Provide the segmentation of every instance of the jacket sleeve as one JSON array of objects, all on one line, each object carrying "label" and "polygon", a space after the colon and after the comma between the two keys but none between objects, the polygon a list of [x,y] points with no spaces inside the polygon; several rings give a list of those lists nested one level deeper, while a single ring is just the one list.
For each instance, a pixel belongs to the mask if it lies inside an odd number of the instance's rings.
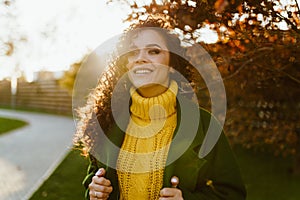
[{"label": "jacket sleeve", "polygon": [[[246,191],[237,162],[229,144],[223,130],[217,142],[213,148],[208,155],[203,158],[207,161],[204,166],[199,170],[197,184],[195,190],[189,190],[184,188],[180,188],[182,191],[184,199],[193,200],[218,200],[222,199],[231,200],[242,200],[246,199]],[[201,114],[201,119],[202,127],[205,134],[207,132],[210,120],[216,120],[211,114],[204,110]]]}]

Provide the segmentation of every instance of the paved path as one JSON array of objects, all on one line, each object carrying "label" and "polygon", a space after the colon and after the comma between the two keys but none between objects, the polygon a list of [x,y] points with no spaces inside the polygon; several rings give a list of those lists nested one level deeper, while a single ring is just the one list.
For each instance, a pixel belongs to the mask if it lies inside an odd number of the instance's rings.
[{"label": "paved path", "polygon": [[0,116],[2,117],[20,119],[29,123],[29,125],[25,127],[0,136],[0,200],[27,200],[32,194],[48,177],[62,160],[72,145],[72,137],[75,130],[75,126],[72,118],[53,115],[14,111],[8,110],[0,109]]}]

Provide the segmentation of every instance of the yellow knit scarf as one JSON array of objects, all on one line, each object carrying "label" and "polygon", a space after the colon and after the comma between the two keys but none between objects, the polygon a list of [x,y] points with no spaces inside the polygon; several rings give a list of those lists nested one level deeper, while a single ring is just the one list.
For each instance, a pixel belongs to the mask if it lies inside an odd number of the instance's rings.
[{"label": "yellow knit scarf", "polygon": [[159,198],[159,193],[162,187],[164,168],[166,161],[169,148],[177,122],[176,107],[176,98],[178,87],[176,82],[172,81],[168,90],[157,97],[145,98],[141,96],[132,88],[131,90],[132,104],[130,108],[131,114],[131,118],[128,125],[123,143],[119,154],[117,166],[117,171],[120,189],[121,199],[124,200],[155,200]]}]

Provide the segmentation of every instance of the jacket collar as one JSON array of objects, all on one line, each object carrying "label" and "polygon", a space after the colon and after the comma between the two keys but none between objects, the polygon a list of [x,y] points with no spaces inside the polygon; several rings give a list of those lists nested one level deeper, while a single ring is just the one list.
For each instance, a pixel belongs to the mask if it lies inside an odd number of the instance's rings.
[{"label": "jacket collar", "polygon": [[196,184],[196,180],[193,176],[197,175],[201,167],[205,164],[206,160],[198,156],[200,147],[201,147],[204,136],[203,130],[200,118],[200,110],[197,105],[181,96],[178,96],[177,109],[177,126],[175,130],[174,136],[168,154],[167,165],[164,172],[164,181],[163,183],[164,187],[171,187],[170,181],[172,176],[177,176],[180,180],[180,185],[189,188],[193,188]]}]

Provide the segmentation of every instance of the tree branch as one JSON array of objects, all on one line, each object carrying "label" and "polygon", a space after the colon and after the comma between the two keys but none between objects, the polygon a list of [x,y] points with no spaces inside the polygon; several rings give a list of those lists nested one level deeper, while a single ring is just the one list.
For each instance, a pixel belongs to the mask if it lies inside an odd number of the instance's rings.
[{"label": "tree branch", "polygon": [[297,83],[300,84],[300,80],[297,78],[282,70],[285,68],[286,68],[286,67],[279,69],[275,69],[267,67],[263,67],[263,66],[257,64],[258,67],[268,70],[272,72],[277,72],[286,76]]},{"label": "tree branch", "polygon": [[[256,59],[265,55],[266,54],[260,54],[258,55],[254,58],[250,58],[250,59],[243,63],[243,65],[239,68],[232,74],[228,76],[223,78],[223,81],[225,81],[232,78],[236,75],[244,68],[245,68],[246,65],[252,62]],[[275,48],[271,47],[261,47],[263,48],[256,49],[244,55],[244,57],[248,57],[247,56],[252,54],[254,52],[258,52],[266,50],[272,50]]]},{"label": "tree branch", "polygon": [[224,81],[228,80],[232,78],[239,73],[242,69],[246,67],[246,65],[252,62],[253,62],[254,59],[252,58],[250,59],[244,63],[241,67],[236,70],[235,72],[228,76],[223,78],[223,82]]},{"label": "tree branch", "polygon": [[293,29],[296,33],[300,34],[300,31],[297,26],[290,21],[290,20],[283,16],[279,13],[276,13],[277,16],[283,20],[289,25],[292,27],[292,31]]},{"label": "tree branch", "polygon": [[300,8],[297,0],[295,0],[298,11],[299,16],[300,14]]},{"label": "tree branch", "polygon": [[[245,62],[244,62],[242,66],[238,68],[235,72],[228,76],[223,78],[222,80],[225,81],[226,81],[234,77],[235,76],[250,63],[254,61],[256,59],[260,57],[266,55],[264,54],[260,54],[255,57],[256,58],[251,58]],[[272,47],[264,47],[254,50],[255,51],[257,52],[258,51],[271,50],[275,49]],[[199,91],[204,90],[208,89],[207,88],[207,86],[199,88]],[[250,52],[243,57],[245,57],[251,54],[252,53],[253,53],[253,51],[251,52]],[[215,83],[219,82],[221,80],[216,80],[218,81],[215,81]]]}]

